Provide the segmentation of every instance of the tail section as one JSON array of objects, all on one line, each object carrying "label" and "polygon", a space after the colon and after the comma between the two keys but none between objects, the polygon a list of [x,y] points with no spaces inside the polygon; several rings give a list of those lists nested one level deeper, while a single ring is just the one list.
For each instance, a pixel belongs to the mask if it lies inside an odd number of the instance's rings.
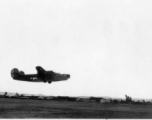
[{"label": "tail section", "polygon": [[46,71],[40,66],[37,66],[36,69],[38,74],[40,75],[44,75]]}]

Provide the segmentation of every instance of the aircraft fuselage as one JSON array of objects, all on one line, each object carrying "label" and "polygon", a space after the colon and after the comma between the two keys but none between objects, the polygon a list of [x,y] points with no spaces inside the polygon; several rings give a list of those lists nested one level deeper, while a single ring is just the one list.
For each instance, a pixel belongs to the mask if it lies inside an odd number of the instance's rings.
[{"label": "aircraft fuselage", "polygon": [[70,75],[68,74],[64,74],[56,73],[52,71],[45,71],[42,67],[38,66],[36,67],[37,71],[37,74],[24,74],[24,72],[22,71],[18,71],[18,69],[16,68],[12,69],[11,74],[12,78],[15,80],[23,81],[34,82],[46,82],[50,83],[53,82],[66,80],[70,78]]}]

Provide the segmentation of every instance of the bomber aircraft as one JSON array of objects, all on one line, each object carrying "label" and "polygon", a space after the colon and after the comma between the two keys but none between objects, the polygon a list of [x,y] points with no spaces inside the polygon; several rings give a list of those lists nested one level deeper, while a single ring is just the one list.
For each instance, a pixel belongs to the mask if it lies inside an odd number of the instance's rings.
[{"label": "bomber aircraft", "polygon": [[44,82],[44,83],[48,82],[50,84],[52,82],[61,81],[66,80],[70,78],[70,75],[68,74],[64,74],[56,73],[52,71],[48,71],[44,70],[41,66],[37,66],[36,68],[37,72],[37,74],[24,74],[24,72],[22,71],[20,71],[16,68],[12,69],[11,72],[11,77],[15,80],[23,81],[34,82]]}]

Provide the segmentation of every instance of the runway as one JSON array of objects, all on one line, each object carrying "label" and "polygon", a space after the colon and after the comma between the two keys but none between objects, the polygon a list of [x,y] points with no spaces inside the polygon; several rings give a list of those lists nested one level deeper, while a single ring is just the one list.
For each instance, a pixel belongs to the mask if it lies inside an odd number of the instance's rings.
[{"label": "runway", "polygon": [[105,104],[89,102],[77,102],[61,101],[43,100],[39,100],[21,99],[20,99],[0,98],[0,118],[152,118],[152,105],[142,105],[122,104],[113,104],[109,103]]}]

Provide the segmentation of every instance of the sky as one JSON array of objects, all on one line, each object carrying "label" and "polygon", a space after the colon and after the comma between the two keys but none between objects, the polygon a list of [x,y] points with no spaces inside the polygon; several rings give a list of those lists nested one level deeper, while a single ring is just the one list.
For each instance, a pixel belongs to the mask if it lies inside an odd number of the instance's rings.
[{"label": "sky", "polygon": [[[124,98],[126,94],[134,98],[152,98],[152,46],[152,6],[151,8],[152,1],[148,0],[69,0],[8,0],[1,0],[0,3],[0,73],[1,71],[0,88],[0,92],[13,92],[35,94],[53,95],[56,96],[103,96]],[[13,68],[17,68],[24,71],[26,74],[37,73],[35,67],[37,66],[41,66],[46,70],[52,70],[55,72],[69,74],[72,76],[68,81],[54,82],[50,84],[42,83],[37,83],[18,81],[13,80],[10,73]]]}]

